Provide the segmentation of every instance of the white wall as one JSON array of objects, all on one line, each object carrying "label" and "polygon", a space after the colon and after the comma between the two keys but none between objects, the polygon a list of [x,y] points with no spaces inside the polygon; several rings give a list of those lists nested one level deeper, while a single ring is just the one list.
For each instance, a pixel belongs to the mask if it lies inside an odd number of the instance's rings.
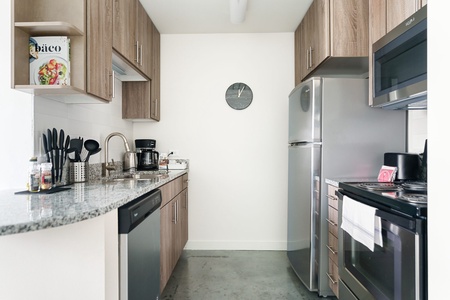
[{"label": "white wall", "polygon": [[0,54],[3,64],[3,71],[0,76],[0,135],[2,139],[0,150],[0,163],[2,171],[0,173],[0,189],[16,188],[21,189],[26,189],[28,161],[33,154],[32,142],[33,122],[33,96],[17,91],[11,89],[11,78],[10,74],[11,66],[11,37],[10,16],[11,12],[10,1],[1,1],[0,18],[2,25],[0,28],[0,35],[2,42],[2,47],[0,47]]},{"label": "white wall", "polygon": [[427,122],[428,122],[427,110],[414,110],[412,111],[408,111],[408,147],[407,151],[411,153],[423,153],[424,149],[425,141],[428,136],[428,126]]},{"label": "white wall", "polygon": [[428,11],[428,86],[429,95],[428,106],[428,148],[429,152],[428,171],[428,238],[429,278],[428,283],[429,295],[428,300],[442,299],[443,288],[448,285],[448,276],[442,276],[442,271],[450,269],[450,258],[448,254],[448,247],[444,246],[445,231],[448,227],[448,215],[450,211],[450,203],[448,199],[450,160],[448,143],[449,139],[447,132],[450,127],[450,120],[449,116],[450,108],[448,79],[446,73],[450,68],[450,62],[448,58],[448,47],[442,47],[442,38],[448,36],[448,31],[445,25],[450,9],[450,1],[444,1],[428,0]]},{"label": "white wall", "polygon": [[[200,35],[162,35],[161,45],[161,110],[162,120],[157,124],[134,124],[134,138],[153,138],[157,140],[157,149],[162,153],[171,149],[179,150],[180,155],[190,159],[190,174],[189,193],[190,201],[189,240],[188,247],[198,249],[286,249],[287,182],[287,98],[294,85],[294,60],[293,33],[276,34],[222,34]],[[253,101],[247,109],[238,111],[229,107],[225,100],[225,90],[234,82],[243,82],[251,86],[254,96]]]}]

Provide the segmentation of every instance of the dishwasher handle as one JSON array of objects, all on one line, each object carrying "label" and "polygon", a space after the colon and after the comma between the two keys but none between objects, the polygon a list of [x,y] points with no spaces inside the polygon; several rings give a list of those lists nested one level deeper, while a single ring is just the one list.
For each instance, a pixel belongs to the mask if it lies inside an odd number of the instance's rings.
[{"label": "dishwasher handle", "polygon": [[148,193],[141,196],[122,206],[118,210],[118,224],[119,234],[126,234],[130,232],[156,210],[160,208],[162,202],[161,193],[159,189],[155,189]]}]

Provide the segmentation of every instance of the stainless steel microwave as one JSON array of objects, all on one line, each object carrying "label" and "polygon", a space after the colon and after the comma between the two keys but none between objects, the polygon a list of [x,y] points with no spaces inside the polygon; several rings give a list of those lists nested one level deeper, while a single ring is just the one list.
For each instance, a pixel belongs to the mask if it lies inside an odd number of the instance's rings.
[{"label": "stainless steel microwave", "polygon": [[373,51],[372,55],[373,65],[372,73],[373,87],[373,101],[372,106],[388,109],[427,109],[427,5],[419,10],[402,23],[396,27],[379,40],[373,44]]}]

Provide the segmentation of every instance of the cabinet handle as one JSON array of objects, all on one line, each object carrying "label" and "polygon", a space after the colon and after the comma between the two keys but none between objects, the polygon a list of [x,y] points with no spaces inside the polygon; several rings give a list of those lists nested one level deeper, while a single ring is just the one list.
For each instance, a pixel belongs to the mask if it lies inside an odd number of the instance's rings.
[{"label": "cabinet handle", "polygon": [[337,254],[338,252],[331,247],[332,246],[327,245],[326,246],[332,254]]},{"label": "cabinet handle", "polygon": [[172,205],[173,208],[172,221],[175,225],[176,223],[176,203],[175,201]]},{"label": "cabinet handle", "polygon": [[135,44],[136,48],[136,60],[135,58],[136,63],[140,64],[139,63],[139,43],[137,40]]},{"label": "cabinet handle", "polygon": [[327,195],[327,198],[331,200],[338,200],[337,197],[336,197],[332,195]]},{"label": "cabinet handle", "polygon": [[175,224],[179,223],[178,222],[179,207],[179,204],[177,200],[175,204],[176,204],[176,211],[175,209],[176,215]]},{"label": "cabinet handle", "polygon": [[310,58],[310,68],[314,67],[313,66],[312,57],[312,52],[313,50],[311,46],[309,50],[310,56],[309,54]]},{"label": "cabinet handle", "polygon": [[326,219],[326,220],[329,224],[333,226],[337,226],[338,225],[334,222],[327,218]]},{"label": "cabinet handle", "polygon": [[112,98],[115,98],[115,71],[112,71]]},{"label": "cabinet handle", "polygon": [[328,277],[334,286],[334,284],[337,284],[337,281],[335,281],[331,274],[329,274],[328,272],[326,273]]},{"label": "cabinet handle", "polygon": [[143,45],[141,44],[139,48],[140,48],[140,54],[139,63],[141,67],[143,64]]},{"label": "cabinet handle", "polygon": [[308,71],[309,67],[309,49],[306,49],[306,57],[305,55],[306,59],[306,68]]}]

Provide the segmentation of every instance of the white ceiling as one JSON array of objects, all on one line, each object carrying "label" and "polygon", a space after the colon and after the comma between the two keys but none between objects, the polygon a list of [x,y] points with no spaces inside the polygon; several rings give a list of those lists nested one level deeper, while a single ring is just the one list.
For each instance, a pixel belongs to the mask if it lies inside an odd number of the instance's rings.
[{"label": "white ceiling", "polygon": [[313,0],[248,0],[246,18],[242,24],[232,24],[230,21],[230,5],[229,0],[140,0],[145,9],[161,34],[191,34],[214,33],[263,33],[286,32],[294,32]]}]

